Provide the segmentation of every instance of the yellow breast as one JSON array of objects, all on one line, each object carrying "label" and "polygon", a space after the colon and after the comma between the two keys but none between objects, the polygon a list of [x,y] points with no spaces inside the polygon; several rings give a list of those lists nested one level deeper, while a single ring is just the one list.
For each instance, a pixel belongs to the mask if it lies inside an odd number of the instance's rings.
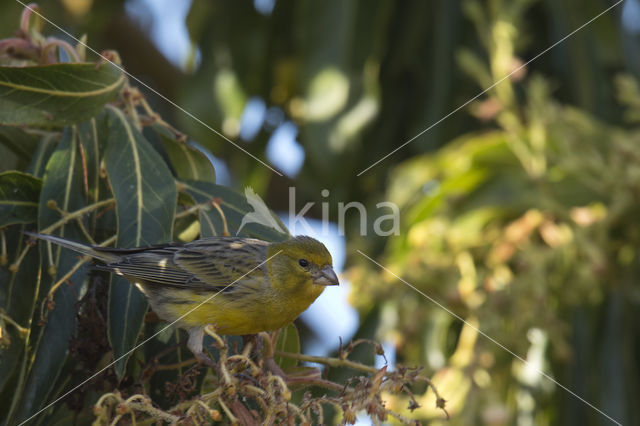
[{"label": "yellow breast", "polygon": [[221,293],[209,300],[210,294],[199,294],[191,292],[169,290],[163,293],[164,303],[150,300],[152,307],[161,318],[172,321],[184,316],[177,324],[182,327],[202,326],[212,324],[219,334],[234,335],[254,334],[259,332],[278,329],[296,319],[318,296],[325,287],[313,285],[292,294],[278,294],[274,292],[263,292],[258,295],[244,295],[240,296]]}]

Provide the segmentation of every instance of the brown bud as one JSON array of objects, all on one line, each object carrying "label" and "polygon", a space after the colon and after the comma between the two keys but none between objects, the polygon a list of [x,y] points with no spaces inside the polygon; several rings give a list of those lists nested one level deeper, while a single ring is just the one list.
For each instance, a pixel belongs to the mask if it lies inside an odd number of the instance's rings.
[{"label": "brown bud", "polygon": [[290,401],[292,396],[291,391],[287,389],[288,390],[283,391],[282,396],[285,401]]},{"label": "brown bud", "polygon": [[225,392],[227,396],[232,396],[236,394],[236,389],[235,385],[231,384],[227,384],[225,388]]},{"label": "brown bud", "polygon": [[356,420],[356,414],[352,409],[348,408],[347,408],[343,410],[344,422],[347,424],[355,424]]}]

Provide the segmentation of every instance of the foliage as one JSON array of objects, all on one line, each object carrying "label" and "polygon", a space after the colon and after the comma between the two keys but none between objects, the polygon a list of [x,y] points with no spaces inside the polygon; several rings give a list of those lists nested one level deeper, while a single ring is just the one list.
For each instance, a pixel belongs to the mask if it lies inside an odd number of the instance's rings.
[{"label": "foliage", "polygon": [[[138,2],[119,0],[104,2],[42,0],[48,18],[74,34],[88,34],[92,47],[117,49],[128,71],[201,120],[200,124],[173,107],[129,86],[132,98],[142,103],[143,135],[160,152],[167,151],[169,169],[179,177],[177,210],[173,235],[185,239],[222,232],[224,224],[218,210],[199,207],[213,196],[228,207],[223,210],[232,233],[241,195],[202,177],[207,168],[190,169],[179,156],[188,149],[179,133],[161,123],[148,124],[156,110],[228,164],[237,185],[252,185],[275,210],[288,211],[287,186],[297,185],[297,207],[319,199],[320,190],[329,189],[328,204],[358,200],[372,207],[386,197],[403,206],[403,236],[388,239],[357,235],[358,223],[347,222],[347,241],[354,297],[362,318],[357,337],[383,339],[393,346],[400,364],[427,365],[453,413],[451,424],[492,423],[578,424],[607,422],[606,418],[535,371],[541,370],[623,424],[638,424],[638,312],[637,181],[637,139],[640,98],[634,78],[617,74],[627,71],[640,76],[637,33],[623,24],[623,9],[635,1],[563,0],[299,1],[277,0],[271,12],[258,11],[258,1],[192,0],[186,23],[192,43],[191,55],[181,67],[170,63],[150,39],[148,12],[129,13]],[[21,182],[22,193],[0,192],[10,200],[27,202],[40,185],[46,162],[60,139],[59,132],[0,126],[0,170],[23,170],[41,179]],[[230,144],[220,143],[202,121],[261,159],[275,128],[283,122],[295,122],[305,154],[304,166],[296,177],[279,177]],[[109,350],[105,322],[78,322],[78,334],[96,338],[72,340],[71,351],[93,360],[80,377],[91,373]],[[96,222],[112,231],[95,238],[105,241],[117,226],[103,167],[88,168],[88,186],[100,181]],[[245,140],[239,132],[248,99],[263,99],[270,113],[256,135]],[[36,265],[41,253],[21,250],[20,233],[4,230],[9,251],[1,258]],[[81,309],[94,318],[106,315],[106,284],[86,292]],[[357,253],[361,250],[468,322],[466,326]],[[12,1],[0,4],[0,35],[8,38],[21,5]],[[437,423],[443,417],[430,397],[415,393],[421,407],[410,415]],[[17,343],[33,313],[17,318],[6,316],[3,337]],[[32,204],[0,205],[0,219],[33,217],[39,213]],[[174,385],[176,371],[161,370],[149,379],[152,401],[164,401],[164,373]],[[16,311],[32,303],[34,289],[13,285],[21,294],[9,306]],[[476,327],[532,363],[527,368],[472,328]],[[112,377],[81,394],[88,401],[116,387]],[[151,360],[167,346],[155,339],[135,359]],[[358,345],[349,359],[369,365],[375,355]],[[407,398],[385,398],[388,407],[406,415]],[[16,372],[20,355],[9,351],[0,368]],[[37,268],[20,268],[15,282],[34,282]],[[413,141],[360,176],[355,175],[414,136]],[[26,61],[40,58],[48,39],[39,38],[40,50],[27,50]],[[172,365],[184,360],[172,349],[160,362]],[[498,80],[502,82],[466,107],[456,109]],[[13,387],[18,376],[0,374],[0,385]],[[119,95],[116,106],[135,122],[126,101]],[[333,368],[328,377],[344,383],[350,376]],[[582,25],[616,3],[616,7],[581,29]],[[318,218],[323,214],[318,202],[308,213]],[[0,283],[10,282],[11,273],[2,268]],[[163,335],[164,342],[177,343],[178,335]],[[145,323],[145,333],[156,331],[158,324]],[[40,289],[52,284],[44,271]],[[28,340],[35,349],[38,337],[33,333]],[[42,60],[56,56],[51,46]],[[60,43],[70,57],[78,53]],[[0,181],[20,178],[2,174]],[[85,195],[85,205],[96,203]]]},{"label": "foliage", "polygon": [[[387,242],[380,263],[452,311],[444,312],[436,305],[426,309],[429,300],[364,259],[350,271],[359,297],[353,300],[364,313],[381,300],[381,311],[394,320],[380,329],[377,338],[394,341],[400,361],[423,362],[437,371],[432,380],[447,397],[453,424],[504,423],[512,422],[565,424],[584,415],[599,419],[600,414],[549,380],[553,378],[587,400],[616,421],[626,424],[639,415],[634,400],[638,398],[627,378],[638,377],[637,361],[626,352],[637,340],[637,326],[628,323],[638,308],[638,285],[640,230],[638,220],[640,186],[639,127],[608,125],[580,109],[558,103],[550,97],[549,84],[539,74],[524,78],[516,73],[470,107],[472,114],[491,124],[486,130],[462,135],[433,154],[417,156],[398,165],[389,176],[387,198],[401,206],[404,228],[401,236]],[[502,55],[511,60],[517,48],[515,27],[505,31],[503,22],[519,23],[523,12],[514,5],[485,14],[474,1],[467,8],[489,53],[488,63],[467,50],[460,53],[461,66],[484,87],[508,74],[513,66]],[[630,117],[637,117],[638,87],[633,79],[621,76],[616,81]],[[429,420],[435,416],[432,396],[425,396],[416,415]],[[392,398],[391,407],[401,408],[407,400]]]},{"label": "foliage", "polygon": [[[196,423],[223,420],[228,423],[323,422],[325,406],[337,407],[345,422],[355,422],[355,413],[363,409],[380,422],[391,415],[408,424],[410,420],[385,407],[382,393],[408,392],[415,383],[431,384],[417,369],[399,368],[393,372],[349,360],[350,345],[336,358],[301,355],[297,329],[292,324],[282,332],[263,333],[250,342],[221,338],[209,329],[207,345],[218,361],[215,371],[199,367],[184,346],[186,338],[184,331],[169,329],[149,312],[145,297],[124,278],[90,272],[86,265],[90,259],[60,248],[28,240],[23,232],[28,229],[103,246],[138,247],[175,240],[188,241],[200,236],[231,235],[251,209],[245,198],[234,190],[216,185],[214,168],[192,141],[165,122],[148,104],[145,97],[127,81],[115,52],[102,53],[116,62],[84,62],[84,50],[57,39],[42,36],[29,7],[23,13],[18,37],[1,41],[3,65],[0,70],[0,133],[25,171],[11,170],[0,174],[0,236],[2,249],[0,309],[0,418],[8,425],[30,420],[38,424],[77,422],[88,423],[94,415],[96,424],[114,424],[122,419]],[[316,368],[297,366],[300,360],[355,370],[357,374],[342,384],[321,378]],[[253,222],[242,228],[242,234],[275,242],[289,236]],[[284,368],[287,380],[271,372]],[[324,394],[309,393],[314,388],[324,389]],[[269,367],[277,354],[278,365]]]}]

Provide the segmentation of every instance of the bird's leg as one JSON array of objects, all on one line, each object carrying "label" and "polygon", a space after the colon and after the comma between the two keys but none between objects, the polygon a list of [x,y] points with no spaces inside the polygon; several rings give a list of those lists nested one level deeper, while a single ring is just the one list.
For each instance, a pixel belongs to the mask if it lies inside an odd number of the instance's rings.
[{"label": "bird's leg", "polygon": [[258,334],[251,334],[247,335],[242,335],[242,341],[243,345],[242,352],[249,351],[246,355],[250,357],[252,353],[259,354],[262,348],[262,340],[258,338]]},{"label": "bird's leg", "polygon": [[276,363],[274,358],[275,352],[275,345],[278,337],[279,331],[278,332],[264,333],[259,333],[264,339],[256,339],[259,343],[267,345],[263,353],[263,365],[265,370],[282,378],[287,385],[294,385],[300,383],[307,383],[311,380],[317,380],[321,378],[321,371],[316,368],[307,367],[302,371],[295,371],[290,374],[285,373],[280,366]]},{"label": "bird's leg", "polygon": [[202,327],[198,327],[194,328],[190,328],[188,331],[189,335],[187,346],[191,351],[194,355],[198,363],[205,365],[209,367],[215,367],[215,363],[203,350],[203,345],[204,331]]},{"label": "bird's leg", "polygon": [[[250,351],[247,355],[251,358],[251,351],[257,356],[260,357],[262,353],[263,364],[266,370],[281,377],[286,381],[287,375],[275,362],[273,356],[273,350],[271,341],[273,336],[268,333],[242,335],[243,347],[243,351],[249,345],[251,345]],[[264,346],[264,339],[269,339],[266,349]]]},{"label": "bird's leg", "polygon": [[279,333],[277,330],[276,332],[260,333],[262,339],[258,339],[258,335],[255,335],[256,347],[257,345],[256,352],[258,353],[262,352],[264,354],[263,359],[263,364],[266,370],[273,374],[281,377],[286,383],[291,379],[279,366],[274,359],[275,344]]},{"label": "bird's leg", "polygon": [[307,383],[314,380],[320,380],[322,376],[321,370],[313,367],[307,367],[303,372],[295,372],[292,374],[287,374],[278,366],[273,357],[268,357],[263,360],[264,369],[275,375],[280,376],[288,386]]},{"label": "bird's leg", "polygon": [[273,374],[276,375],[280,376],[285,382],[288,382],[289,378],[289,376],[278,366],[273,357],[268,357],[263,360],[265,368]]}]

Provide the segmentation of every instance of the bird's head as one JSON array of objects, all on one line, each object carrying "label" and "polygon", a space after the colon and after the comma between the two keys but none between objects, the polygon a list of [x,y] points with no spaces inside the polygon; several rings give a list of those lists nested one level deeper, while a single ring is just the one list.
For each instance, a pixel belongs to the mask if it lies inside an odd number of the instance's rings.
[{"label": "bird's head", "polygon": [[274,287],[280,290],[294,292],[308,292],[310,297],[316,298],[326,286],[339,284],[338,278],[333,269],[331,255],[322,243],[308,236],[298,236],[284,242],[271,244],[267,253],[268,257],[274,256],[268,263],[268,268]]}]

